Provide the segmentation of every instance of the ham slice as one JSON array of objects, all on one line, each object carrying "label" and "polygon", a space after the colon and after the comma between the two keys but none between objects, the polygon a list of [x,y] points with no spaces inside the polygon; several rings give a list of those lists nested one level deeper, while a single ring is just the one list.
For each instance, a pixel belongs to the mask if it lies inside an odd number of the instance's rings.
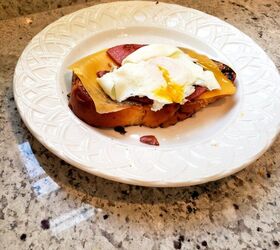
[{"label": "ham slice", "polygon": [[159,143],[157,139],[154,135],[147,135],[140,137],[140,142],[150,145],[159,146]]},{"label": "ham slice", "polygon": [[110,72],[111,71],[106,70],[102,70],[100,71],[99,71],[96,73],[97,77],[101,78],[102,76]]},{"label": "ham slice", "polygon": [[197,98],[205,92],[209,90],[205,87],[201,86],[197,86],[196,85],[195,90],[192,94],[187,97],[188,100],[191,101]]},{"label": "ham slice", "polygon": [[152,100],[147,97],[131,96],[133,97],[130,97],[126,100],[136,102],[143,104],[153,104],[153,100]]},{"label": "ham slice", "polygon": [[119,45],[111,48],[107,50],[107,53],[112,60],[119,66],[121,65],[123,60],[129,55],[140,48],[146,45],[136,44],[126,44],[124,45]]}]

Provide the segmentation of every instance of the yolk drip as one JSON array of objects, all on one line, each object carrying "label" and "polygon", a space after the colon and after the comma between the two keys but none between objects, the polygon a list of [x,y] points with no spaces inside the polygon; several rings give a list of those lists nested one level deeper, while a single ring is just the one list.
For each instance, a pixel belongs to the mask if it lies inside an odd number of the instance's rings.
[{"label": "yolk drip", "polygon": [[171,102],[180,103],[183,101],[184,97],[184,88],[183,86],[173,82],[172,81],[170,78],[169,72],[164,68],[160,66],[159,67],[159,68],[162,73],[163,77],[165,80],[167,85],[158,89],[157,88],[154,92],[155,95],[159,97],[167,100]]}]

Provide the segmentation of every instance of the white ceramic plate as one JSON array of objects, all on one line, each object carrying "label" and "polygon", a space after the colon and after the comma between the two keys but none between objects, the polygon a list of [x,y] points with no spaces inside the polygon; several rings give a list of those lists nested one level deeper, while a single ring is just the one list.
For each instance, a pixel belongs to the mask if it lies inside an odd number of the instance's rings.
[{"label": "white ceramic plate", "polygon": [[[43,145],[58,156],[74,166],[96,175],[120,182],[148,186],[187,186],[215,180],[236,172],[255,160],[266,150],[278,133],[280,118],[280,86],[279,75],[273,63],[258,45],[247,36],[232,26],[219,19],[196,10],[163,3],[130,1],[98,5],[81,10],[61,18],[48,26],[33,38],[22,54],[18,62],[14,77],[14,96],[22,119],[33,134]],[[104,130],[93,128],[78,119],[68,108],[66,95],[70,91],[71,73],[66,69],[69,64],[84,56],[104,48],[123,43],[151,43],[154,42],[166,43],[192,48],[230,65],[237,73],[238,93],[233,97],[224,99],[206,108],[191,118],[165,129],[160,128],[154,129],[139,127],[130,127],[127,134],[123,136],[109,129]],[[157,137],[161,145],[157,147],[141,144],[138,137],[151,133]]]}]

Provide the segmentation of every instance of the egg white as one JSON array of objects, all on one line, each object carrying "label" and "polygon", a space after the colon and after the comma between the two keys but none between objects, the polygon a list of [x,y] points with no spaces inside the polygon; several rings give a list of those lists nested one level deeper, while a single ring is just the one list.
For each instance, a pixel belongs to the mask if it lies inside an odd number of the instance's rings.
[{"label": "egg white", "polygon": [[143,47],[137,50],[125,58],[122,63],[121,67],[96,79],[106,94],[107,94],[114,100],[121,102],[132,96],[145,96],[154,101],[154,104],[151,109],[155,111],[160,110],[165,104],[169,104],[174,102],[182,104],[186,101],[186,97],[195,91],[195,85],[205,86],[210,90],[221,88],[212,71],[205,70],[199,65],[195,63],[195,60],[188,56],[181,50],[173,46],[160,44],[152,44]]}]

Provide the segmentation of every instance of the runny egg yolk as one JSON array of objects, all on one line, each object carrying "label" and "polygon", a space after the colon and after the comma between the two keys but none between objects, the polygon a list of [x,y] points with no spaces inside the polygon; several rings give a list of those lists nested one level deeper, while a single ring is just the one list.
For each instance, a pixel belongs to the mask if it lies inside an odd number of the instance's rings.
[{"label": "runny egg yolk", "polygon": [[159,97],[167,100],[171,102],[180,103],[183,101],[184,95],[184,86],[176,83],[171,80],[169,73],[164,67],[158,66],[160,71],[162,72],[162,75],[166,82],[166,86],[154,90],[154,94]]}]

